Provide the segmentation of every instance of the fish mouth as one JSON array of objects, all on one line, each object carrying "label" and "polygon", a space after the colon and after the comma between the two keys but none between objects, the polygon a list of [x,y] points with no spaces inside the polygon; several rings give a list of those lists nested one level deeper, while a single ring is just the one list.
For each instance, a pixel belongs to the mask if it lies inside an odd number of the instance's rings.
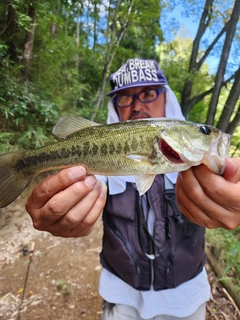
[{"label": "fish mouth", "polygon": [[175,163],[183,163],[183,162],[180,157],[178,153],[169,145],[167,143],[165,140],[161,139],[159,145],[160,149],[162,153],[170,162]]}]

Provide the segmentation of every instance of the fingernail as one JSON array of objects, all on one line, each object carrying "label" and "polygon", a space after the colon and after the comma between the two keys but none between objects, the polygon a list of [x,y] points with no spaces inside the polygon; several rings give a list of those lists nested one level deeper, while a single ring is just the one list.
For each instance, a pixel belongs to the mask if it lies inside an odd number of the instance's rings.
[{"label": "fingernail", "polygon": [[95,176],[89,175],[91,176],[87,176],[84,181],[85,185],[90,188],[95,184],[96,184],[97,178],[96,180]]},{"label": "fingernail", "polygon": [[105,198],[106,198],[107,192],[107,186],[106,185],[102,185],[102,189],[100,195],[100,197]]},{"label": "fingernail", "polygon": [[69,169],[68,174],[69,178],[74,181],[75,180],[76,180],[83,177],[85,174],[85,173],[82,167],[76,167],[78,166],[74,167],[73,167]]},{"label": "fingernail", "polygon": [[100,190],[101,188],[102,190],[102,184],[98,179],[95,185],[94,184],[94,189]]}]

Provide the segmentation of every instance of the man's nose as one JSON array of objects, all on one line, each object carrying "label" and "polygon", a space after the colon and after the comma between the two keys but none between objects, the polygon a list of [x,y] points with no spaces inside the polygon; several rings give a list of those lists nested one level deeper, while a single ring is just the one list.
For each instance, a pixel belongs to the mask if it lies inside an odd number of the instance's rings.
[{"label": "man's nose", "polygon": [[132,110],[139,111],[137,110],[142,110],[144,107],[144,103],[141,102],[138,98],[139,97],[134,97],[134,100],[132,106],[131,105]]}]

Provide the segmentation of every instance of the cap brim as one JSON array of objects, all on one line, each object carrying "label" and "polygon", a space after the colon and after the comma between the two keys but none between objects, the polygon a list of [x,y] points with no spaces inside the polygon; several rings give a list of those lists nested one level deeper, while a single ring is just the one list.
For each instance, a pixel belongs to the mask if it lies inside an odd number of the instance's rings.
[{"label": "cap brim", "polygon": [[106,94],[106,96],[113,96],[116,92],[132,88],[140,87],[155,86],[155,87],[158,86],[162,86],[166,85],[166,82],[159,83],[153,82],[151,83],[137,83],[134,85],[132,84],[128,86],[126,86],[113,90]]}]

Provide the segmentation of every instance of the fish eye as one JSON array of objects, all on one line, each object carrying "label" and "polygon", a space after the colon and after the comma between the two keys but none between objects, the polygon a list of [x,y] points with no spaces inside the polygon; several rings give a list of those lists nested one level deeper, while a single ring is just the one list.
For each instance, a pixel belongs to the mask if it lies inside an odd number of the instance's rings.
[{"label": "fish eye", "polygon": [[199,129],[199,131],[206,135],[210,135],[211,133],[211,129],[207,126],[200,126]]}]

